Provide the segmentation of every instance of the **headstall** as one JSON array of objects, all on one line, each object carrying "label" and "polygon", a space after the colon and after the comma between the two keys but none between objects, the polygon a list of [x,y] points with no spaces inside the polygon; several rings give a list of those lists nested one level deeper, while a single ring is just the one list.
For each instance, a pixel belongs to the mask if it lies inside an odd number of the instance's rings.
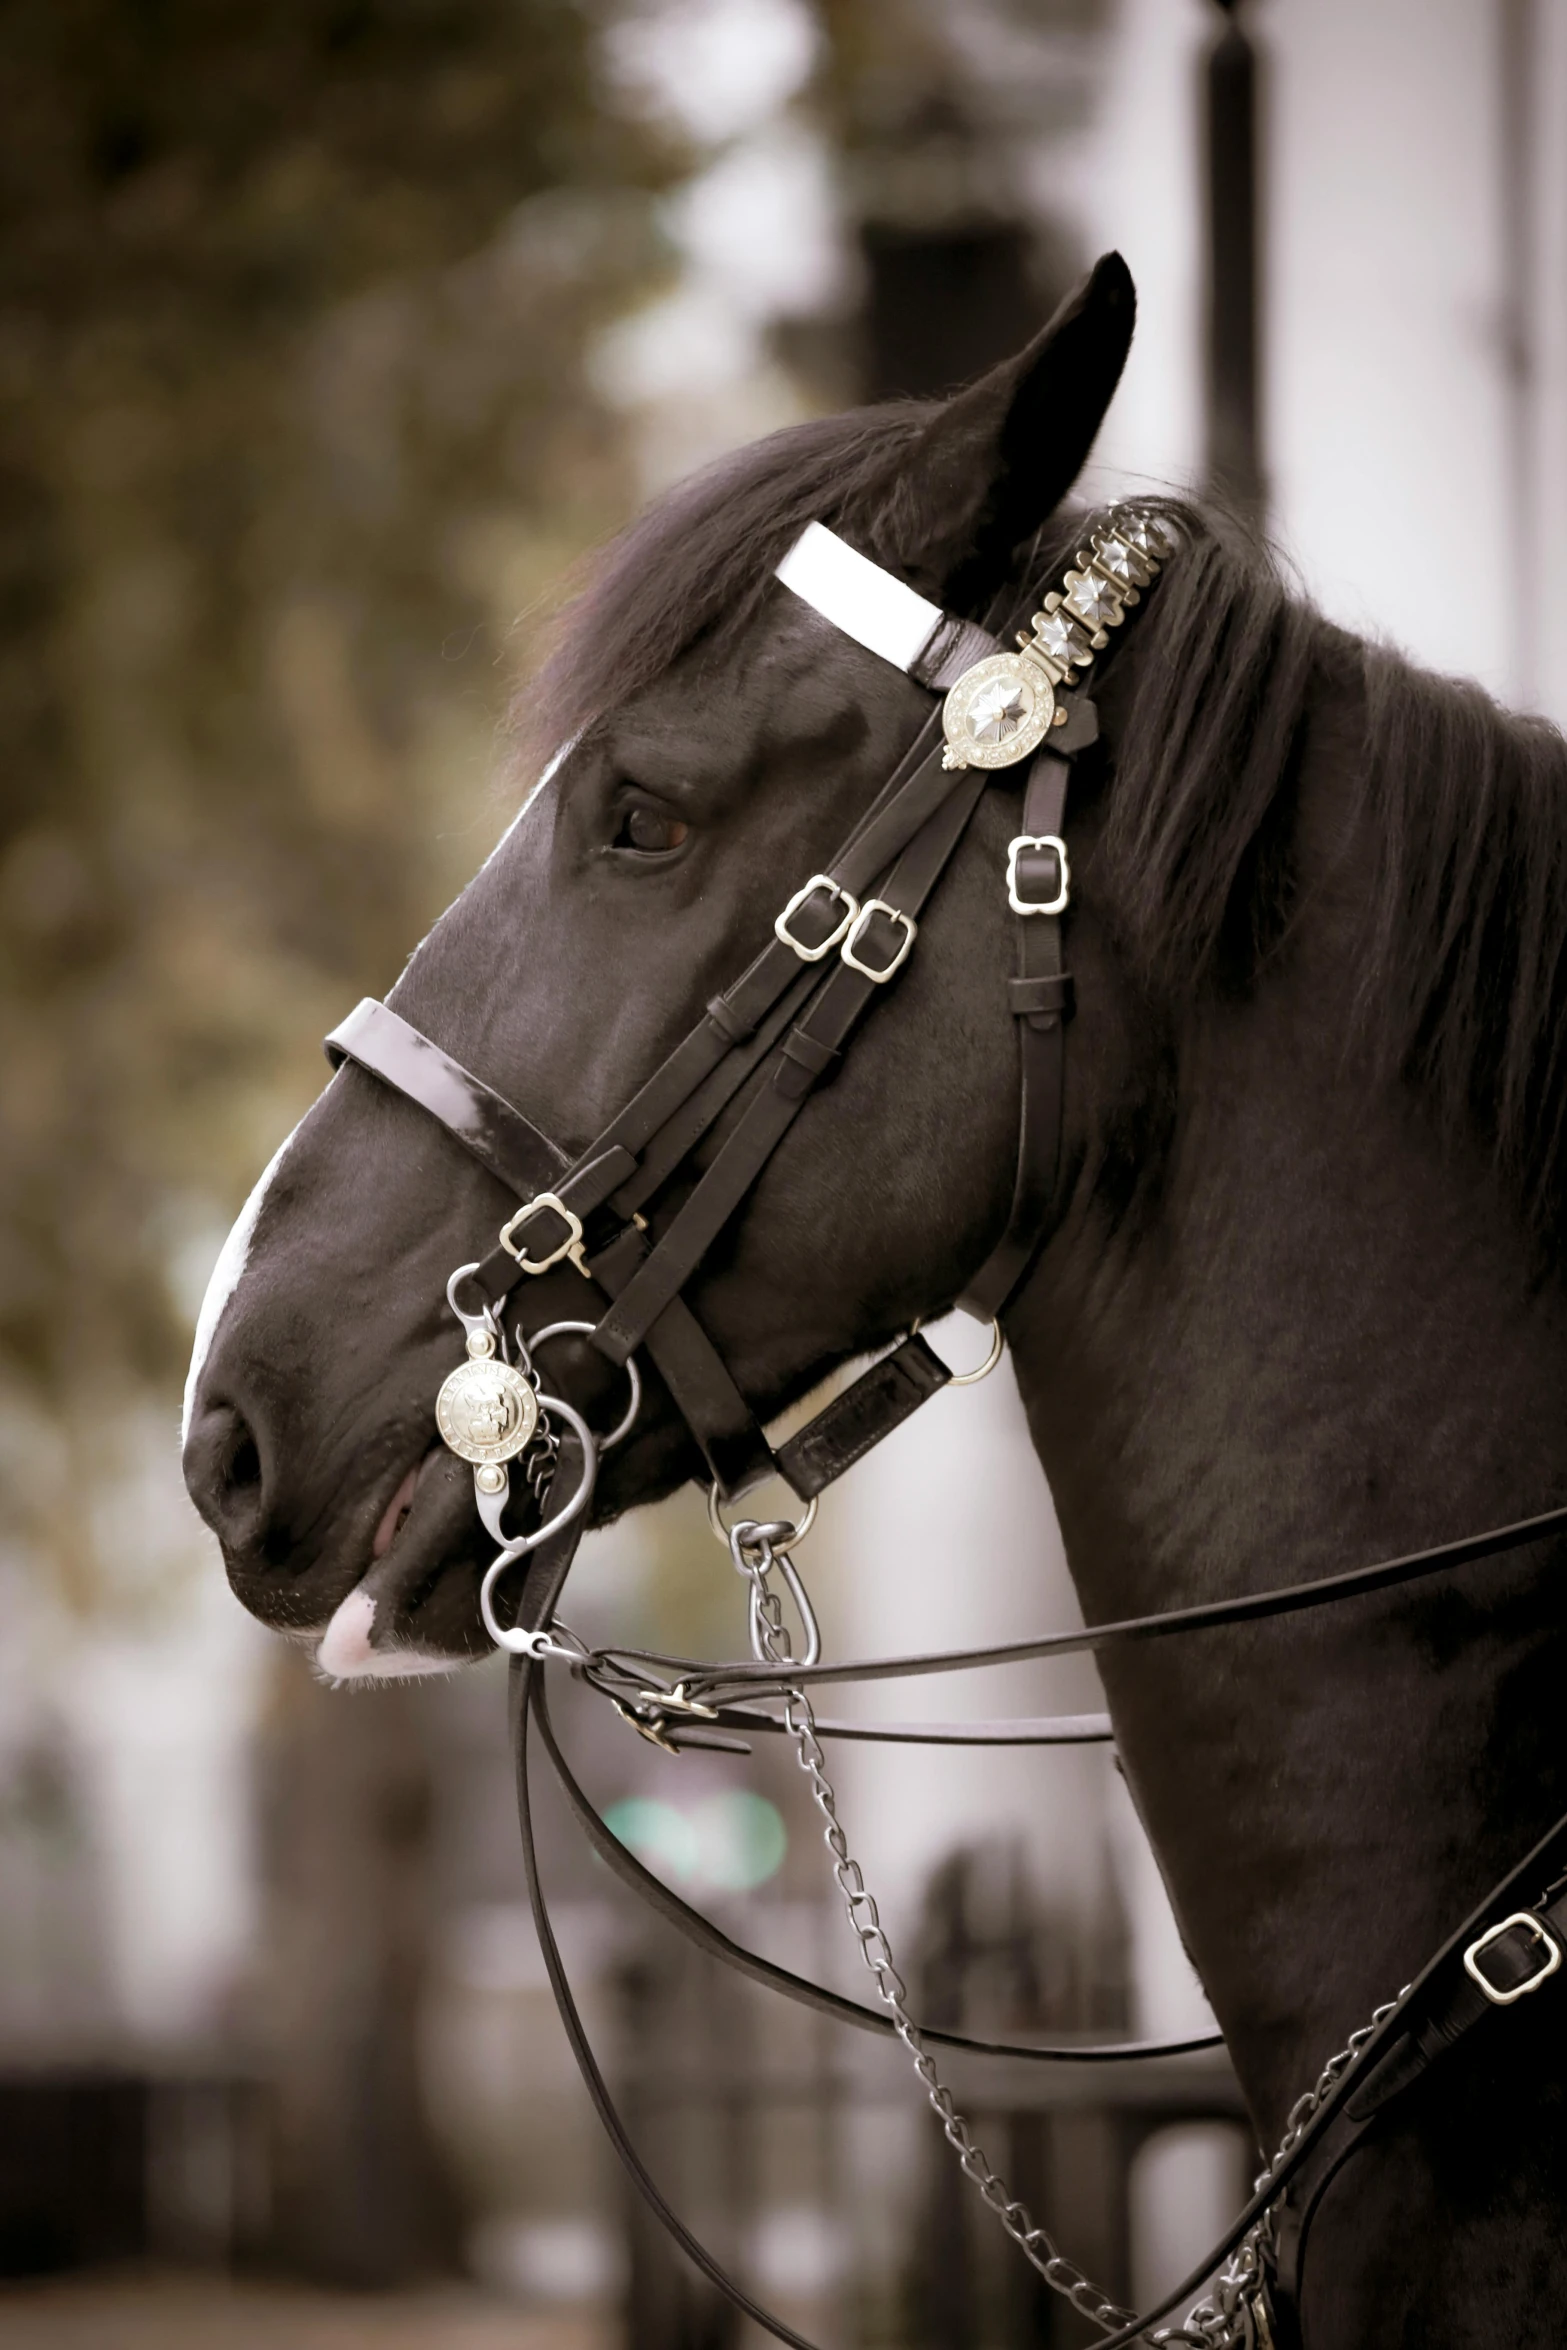
[{"label": "headstall", "polygon": [[[1005,984],[1020,1043],[1020,1127],[1012,1198],[1003,1229],[958,1302],[994,1329],[1052,1226],[1061,1153],[1064,1026],[1073,1004],[1061,933],[1072,890],[1064,817],[1072,762],[1098,735],[1085,675],[1179,545],[1157,511],[1121,505],[1087,528],[1076,561],[1006,651],[987,628],[949,616],[815,522],[777,566],[780,582],[845,633],[943,698],[828,868],[805,879],[779,910],[768,943],[588,1149],[572,1160],[500,1094],[386,1006],[366,999],[326,1040],[333,1066],[351,1060],[434,1117],[520,1201],[486,1255],[455,1270],[446,1293],[466,1344],[435,1405],[441,1439],[473,1468],[477,1510],[499,1548],[480,1586],[484,1627],[515,1659],[519,1810],[534,1918],[560,2011],[590,2095],[632,2178],[676,2242],[736,2307],[796,2350],[813,2347],[730,2278],[667,2203],[633,2147],[586,2037],[550,1922],[534,1849],[528,1755],[535,1724],[570,1808],[610,1869],[697,1946],[763,1984],[841,2021],[900,2038],[963,2169],[1035,2270],[1103,2331],[1102,2350],[1146,2339],[1210,2350],[1276,2350],[1272,2311],[1296,2300],[1305,2233],[1326,2186],[1389,2104],[1477,2022],[1539,1989],[1567,1954],[1567,1816],[1542,1837],[1401,1993],[1375,2012],[1292,2111],[1286,2137],[1227,2236],[1156,2310],[1135,2318],[1069,2263],[992,2169],[935,2070],[931,2045],[1039,2062],[1099,2063],[1213,2047],[1215,2038],[1088,2047],[985,2042],[915,2023],[876,1909],[844,1839],[820,1739],[1044,1746],[1110,1738],[1107,1716],[957,1725],[832,1722],[814,1715],[811,1689],[1109,1647],[1297,1613],[1517,1549],[1567,1527],[1567,1510],[1327,1579],[1006,1646],[824,1665],[807,1592],[791,1557],[825,1488],[954,1376],[915,1329],[774,1449],[682,1294],[817,1086],[833,1074],[862,1018],[915,951],[922,913],[995,773],[1028,762],[1018,826],[997,881],[1017,922],[1017,971]],[[746,1752],[757,1733],[790,1734],[823,1820],[834,1874],[879,2001],[874,2009],[805,1980],[733,1942],[648,1871],[608,1830],[570,1771],[550,1721],[542,1671],[553,1660],[602,1693],[637,1732],[671,1753],[702,1745]],[[712,1522],[748,1587],[752,1662],[719,1665],[652,1652],[585,1649],[555,1615],[604,1451],[631,1431],[641,1396],[637,1353],[644,1347],[706,1459]],[[544,1385],[537,1351],[565,1332],[584,1336],[629,1382],[623,1417],[605,1436]],[[503,1311],[520,1283],[566,1262],[588,1280],[590,1312],[526,1335]],[[710,1160],[656,1238],[644,1214],[754,1076],[758,1081]],[[803,1520],[723,1523],[718,1507],[775,1474],[807,1505]],[[540,1523],[507,1533],[513,1463],[529,1485]],[[511,1622],[497,1612],[501,1578],[531,1556]],[[773,1577],[793,1601],[805,1645],[796,1656]],[[1207,2283],[1211,2290],[1174,2330],[1158,2326]]]}]

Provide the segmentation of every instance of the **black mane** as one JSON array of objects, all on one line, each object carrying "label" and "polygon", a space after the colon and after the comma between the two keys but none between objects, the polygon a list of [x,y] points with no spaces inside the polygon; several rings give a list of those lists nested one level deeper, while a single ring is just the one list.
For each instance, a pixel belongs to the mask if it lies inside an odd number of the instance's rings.
[{"label": "black mane", "polygon": [[[1267,546],[1215,507],[1160,499],[1185,542],[1140,622],[1103,849],[1131,946],[1155,987],[1182,998],[1207,985],[1245,985],[1285,934],[1295,903],[1292,776],[1310,699],[1326,671],[1341,680],[1363,714],[1360,833],[1374,870],[1356,955],[1360,975],[1358,1037],[1382,1077],[1418,1083],[1448,1130],[1469,1129],[1490,1149],[1529,1221],[1544,1229],[1567,1199],[1567,743],[1548,721],[1506,713],[1476,684],[1425,673],[1390,649],[1344,636],[1287,587]],[[695,645],[721,646],[749,623],[771,588],[773,567],[809,520],[821,520],[894,569],[905,514],[899,461],[933,411],[900,402],[794,427],[741,450],[660,499],[603,553],[565,614],[554,654],[527,701],[529,747],[556,745],[644,686]],[[1029,579],[1052,573],[1082,526],[1066,517],[1028,557]]]}]

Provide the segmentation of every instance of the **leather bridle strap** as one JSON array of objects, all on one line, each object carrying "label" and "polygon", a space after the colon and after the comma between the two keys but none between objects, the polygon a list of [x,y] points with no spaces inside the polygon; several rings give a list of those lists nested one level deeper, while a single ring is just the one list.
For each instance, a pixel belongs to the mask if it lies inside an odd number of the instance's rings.
[{"label": "leather bridle strap", "polygon": [[835,1069],[850,1036],[886,981],[896,973],[912,944],[918,915],[962,837],[988,782],[984,773],[964,772],[900,859],[876,903],[885,908],[882,937],[873,940],[868,927],[862,943],[864,968],[841,962],[805,1016],[786,1038],[768,1085],[760,1091],[639,1272],[601,1322],[593,1342],[610,1361],[622,1364],[694,1273],[703,1256],[757,1180],[816,1084]]},{"label": "leather bridle strap", "polygon": [[1003,1233],[986,1262],[967,1284],[960,1303],[967,1312],[986,1322],[998,1316],[1022,1280],[1045,1238],[1058,1189],[1064,1120],[1065,1026],[1073,1005],[1071,976],[1064,968],[1062,920],[1068,904],[1070,879],[1064,835],[1071,755],[1098,737],[1093,703],[1074,709],[1071,741],[1042,750],[1034,760],[1025,792],[1020,832],[1009,848],[1008,889],[1019,932],[1019,974],[1007,984],[1008,1007],[1017,1024],[1020,1060],[1019,1137],[1013,1195]]},{"label": "leather bridle strap", "polygon": [[[650,1182],[630,1186],[633,1159],[638,1161],[724,1061],[754,1033],[782,996],[796,989],[806,962],[805,995],[829,976],[816,960],[839,925],[839,905],[847,898],[857,902],[941,810],[967,776],[944,767],[939,713],[932,711],[871,806],[788,926],[795,944],[775,935],[731,987],[712,1000],[703,1018],[553,1189],[561,1204],[583,1219],[626,1186],[626,1201],[639,1205],[655,1186]],[[610,1182],[606,1155],[617,1148],[629,1154],[623,1172]],[[504,1278],[505,1270],[491,1259],[484,1269]],[[677,1160],[667,1161],[657,1179],[661,1181]]]},{"label": "leather bridle strap", "polygon": [[[524,1202],[553,1187],[567,1161],[564,1154],[501,1097],[386,1006],[367,998],[326,1039],[327,1054],[335,1064],[347,1058],[434,1116],[494,1176]],[[733,1493],[773,1471],[772,1452],[717,1352],[683,1301],[676,1300],[648,1341],[648,1350],[723,1491]],[[640,1234],[628,1226],[617,1254],[614,1244],[592,1260],[592,1279],[609,1297],[633,1275],[642,1253]]]},{"label": "leather bridle strap", "polygon": [[1158,1638],[1301,1613],[1430,1577],[1479,1560],[1517,1550],[1567,1528],[1567,1505],[1505,1527],[1313,1580],[1012,1643],[824,1665],[775,1668],[735,1661],[721,1666],[655,1651],[615,1648],[600,1653],[618,1666],[666,1671],[682,1680],[688,1696],[713,1703],[715,1691],[747,1696],[832,1684],[907,1678],[1134,1644]]},{"label": "leather bridle strap", "polygon": [[[584,1836],[607,1867],[647,1906],[710,1956],[796,2002],[854,2027],[886,2036],[897,2035],[891,2017],[787,1970],[738,1944],[648,1870],[606,1824],[575,1777],[563,1753],[549,1713],[546,1687],[540,1684],[534,1699],[534,1718],[560,1788]],[[1222,2034],[1213,2033],[1172,2040],[1069,2045],[990,2041],[920,2023],[921,2036],[934,2044],[972,2054],[1031,2062],[1094,2065],[1175,2057],[1223,2046]],[[817,1734],[837,1735],[844,1726],[816,1722]]]},{"label": "leather bridle strap", "polygon": [[[527,1656],[516,1659],[512,1677],[514,1745],[519,1826],[529,1898],[538,1940],[560,2018],[590,2099],[629,2177],[671,2238],[729,2302],[793,2350],[816,2350],[811,2342],[751,2298],[726,2272],[673,2210],[636,2152],[599,2066],[575,2000],[554,1931],[540,1873],[533,1823],[528,1763],[530,1716],[543,1689],[542,1664]],[[532,1630],[549,1622],[580,1538],[580,1528],[574,1525],[537,1553],[524,1584],[519,1621]],[[574,1448],[569,1434],[562,1442],[561,1475],[575,1474],[570,1457]]]},{"label": "leather bridle strap", "polygon": [[[1306,2123],[1290,2152],[1275,2165],[1221,2240],[1157,2307],[1101,2341],[1098,2350],[1127,2350],[1162,2319],[1184,2306],[1307,2166],[1342,2116],[1374,2101],[1378,2113],[1415,2075],[1399,2076],[1400,2053],[1412,2039],[1429,2057],[1451,2043],[1453,2018],[1479,2022],[1490,2003],[1482,1993],[1478,2005],[1463,1984],[1477,1949],[1500,1944],[1499,1924],[1529,1900],[1549,1943],[1557,1929],[1567,1936],[1567,1903],[1556,1900],[1567,1819],[1564,1814],[1490,1892],[1422,1970]],[[803,2337],[757,2302],[725,2272],[670,2207],[632,2145],[588,2040],[553,1931],[539,1870],[532,1816],[528,1761],[530,1719],[536,1710],[553,1753],[538,1662],[524,1657],[516,1663],[514,1724],[519,1815],[529,1893],[541,1948],[561,2017],[592,2101],[631,2179],[677,2244],[735,2306],[795,2350],[815,2350]],[[542,1551],[524,1585],[519,1620],[533,1629],[550,1622],[579,1538],[573,1527]],[[761,1980],[784,1974],[722,1937],[695,1913],[677,1918],[664,1887],[654,1905],[685,1932],[696,1922],[704,1948]],[[1421,1554],[1426,1561],[1513,1547],[1567,1518],[1567,1511],[1557,1511],[1494,1535],[1447,1546],[1444,1554]],[[791,1977],[774,1985],[804,2003],[839,2011],[821,1987]],[[1499,1988],[1522,1981],[1530,1961],[1516,1952],[1499,1967]],[[1196,1629],[1192,1611],[1181,1611],[1171,1628]],[[617,1872],[645,1892],[635,1867]],[[579,1815],[592,1809],[577,1789]]]},{"label": "leather bridle strap", "polygon": [[[774,1454],[714,1346],[682,1299],[675,1298],[649,1329],[645,1346],[702,1451],[721,1494],[728,1499],[770,1475],[780,1473],[803,1500],[819,1493],[946,1383],[952,1375],[920,1335],[905,1340],[856,1378]],[[554,1186],[565,1155],[489,1087],[384,1004],[366,998],[325,1041],[333,1066],[349,1059],[438,1119],[494,1176],[525,1201]],[[591,1280],[609,1299],[617,1296],[648,1256],[648,1243],[634,1226],[626,1225],[587,1258]],[[493,1287],[486,1286],[484,1263],[472,1280],[497,1305],[520,1276],[512,1258],[498,1251],[506,1271]],[[787,1014],[793,995],[778,1010]]]}]

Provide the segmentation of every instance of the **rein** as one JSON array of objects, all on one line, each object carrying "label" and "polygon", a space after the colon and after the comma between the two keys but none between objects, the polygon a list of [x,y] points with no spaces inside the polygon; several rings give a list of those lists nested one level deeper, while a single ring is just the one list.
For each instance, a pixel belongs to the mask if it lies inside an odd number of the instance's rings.
[{"label": "rein", "polygon": [[[474,1470],[476,1507],[499,1547],[480,1590],[485,1629],[512,1656],[519,1813],[531,1902],[551,1985],[589,2093],[630,2175],[672,2237],[733,2305],[795,2350],[813,2347],[731,2280],[665,2201],[632,2145],[586,2037],[551,1925],[534,1843],[529,1765],[533,1725],[578,1825],[621,1881],[707,1954],[822,2014],[901,2039],[961,2166],[1037,2272],[1103,2331],[1106,2350],[1146,2337],[1214,2350],[1276,2350],[1270,2310],[1297,2301],[1299,2251],[1310,2210],[1385,2108],[1494,2006],[1512,2005],[1559,1970],[1567,1953],[1566,1816],[1503,1879],[1407,1987],[1354,2036],[1292,2112],[1285,2139],[1227,2236],[1159,2308],[1140,2318],[1120,2308],[1066,2259],[992,2169],[936,2071],[926,2045],[1037,2062],[1097,2064],[1184,2054],[1219,2045],[1219,2036],[1087,2046],[992,2043],[919,2025],[839,1818],[820,1740],[1052,1746],[1110,1739],[1103,1714],[975,1725],[817,1720],[808,1691],[1105,1648],[1305,1612],[1450,1571],[1567,1529],[1567,1506],[1500,1529],[1314,1580],[998,1646],[823,1665],[807,1592],[790,1558],[824,1489],[953,1377],[915,1328],[775,1450],[682,1294],[819,1084],[832,1075],[865,1015],[911,956],[924,910],[997,770],[1030,761],[1004,878],[1019,943],[1006,999],[1019,1033],[1020,1115],[1014,1190],[1004,1227],[959,1302],[996,1328],[1049,1231],[1060,1173],[1066,1023],[1073,1001],[1061,936],[1072,885],[1063,822],[1073,759],[1097,740],[1097,716],[1081,680],[1176,549],[1156,514],[1119,507],[1100,526],[1009,653],[976,624],[951,618],[814,523],[778,568],[781,582],[856,640],[944,696],[827,869],[810,876],[779,911],[768,943],[583,1154],[573,1160],[491,1087],[386,1006],[367,999],[326,1040],[334,1067],[348,1059],[435,1117],[520,1202],[487,1255],[455,1271],[447,1292],[467,1347],[436,1401],[440,1435]],[[665,1752],[705,1746],[747,1753],[754,1734],[790,1735],[822,1819],[834,1874],[881,2006],[870,2007],[795,1975],[737,1944],[650,1874],[605,1826],[573,1775],[549,1718],[545,1663],[562,1664]],[[556,1615],[604,1450],[627,1435],[638,1411],[643,1348],[706,1459],[714,1524],[749,1587],[753,1661],[716,1664],[654,1650],[585,1648]],[[628,1409],[606,1437],[544,1385],[532,1350],[563,1331],[581,1332],[630,1382]],[[590,1316],[507,1337],[505,1306],[523,1280],[569,1262],[585,1278]],[[801,1524],[747,1520],[725,1528],[716,1507],[775,1474],[809,1507]],[[748,1086],[749,1094],[682,1203],[654,1235],[643,1213]],[[506,1531],[514,1461],[539,1512],[531,1532]],[[1326,2160],[1298,2224],[1284,2198],[1321,2148]],[[1224,2264],[1211,2293],[1176,2330],[1149,2333]],[[773,1576],[786,1584],[807,1639],[795,1657]],[[528,1559],[513,1621],[501,1620],[502,1579]]]}]

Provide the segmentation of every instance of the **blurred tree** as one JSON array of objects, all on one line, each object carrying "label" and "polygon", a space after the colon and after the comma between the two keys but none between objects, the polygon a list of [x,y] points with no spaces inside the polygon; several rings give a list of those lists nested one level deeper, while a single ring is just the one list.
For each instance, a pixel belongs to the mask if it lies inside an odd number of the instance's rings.
[{"label": "blurred tree", "polygon": [[[138,1510],[117,1483],[138,1455],[171,1451],[169,1416],[137,1402],[176,1385],[205,1264],[258,1167],[322,1082],[314,1040],[361,992],[376,992],[490,842],[495,736],[512,678],[511,618],[626,509],[618,430],[592,396],[584,363],[595,332],[663,268],[651,201],[680,160],[650,127],[617,121],[598,82],[595,0],[115,0],[0,3],[0,1013],[0,1430],[15,1476],[3,1526],[77,1608],[143,1609],[192,1553],[156,1519],[138,1588]],[[423,1770],[406,1692],[356,1707],[326,1697],[292,1653],[277,1668],[258,1976],[275,2074],[277,2246],[300,2265],[364,2281],[424,2266],[450,2250],[415,2090],[413,2036],[425,1937]]]},{"label": "blurred tree", "polygon": [[181,1361],[200,1258],[320,1075],[309,1040],[361,992],[378,990],[480,851],[508,619],[624,508],[617,443],[583,376],[589,338],[661,266],[649,201],[676,161],[650,128],[616,121],[596,84],[592,0],[285,0],[243,11],[206,0],[12,0],[0,13],[0,720],[8,748],[0,794],[0,1377],[58,1405],[78,1382],[87,1320],[99,1382],[169,1382]]}]

